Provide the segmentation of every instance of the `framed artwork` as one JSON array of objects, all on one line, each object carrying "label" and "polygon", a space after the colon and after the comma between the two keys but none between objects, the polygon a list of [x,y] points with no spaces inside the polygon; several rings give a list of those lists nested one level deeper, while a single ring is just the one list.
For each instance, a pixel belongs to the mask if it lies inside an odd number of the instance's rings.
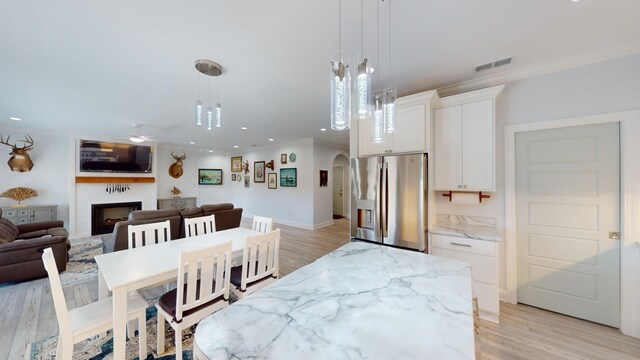
[{"label": "framed artwork", "polygon": [[198,185],[222,185],[223,180],[223,176],[222,169],[198,169]]},{"label": "framed artwork", "polygon": [[231,181],[236,181],[236,174],[232,174],[231,177]]},{"label": "framed artwork", "polygon": [[281,157],[280,160],[281,164],[287,164],[287,159],[288,157],[286,153],[282,154],[281,153]]},{"label": "framed artwork", "polygon": [[320,170],[320,187],[327,187],[328,185],[328,171],[326,170]]},{"label": "framed artwork", "polygon": [[250,177],[245,175],[244,178],[244,184],[245,188],[249,188],[250,186]]},{"label": "framed artwork", "polygon": [[264,183],[265,181],[265,161],[257,161],[259,162],[254,162],[254,182],[257,183]]},{"label": "framed artwork", "polygon": [[231,157],[231,171],[234,172],[240,172],[242,169],[242,156],[237,156],[239,157]]},{"label": "framed artwork", "polygon": [[268,188],[271,189],[277,189],[277,173],[269,173],[268,176]]},{"label": "framed artwork", "polygon": [[283,187],[296,187],[297,185],[297,168],[283,168],[281,169],[280,170],[280,186]]}]

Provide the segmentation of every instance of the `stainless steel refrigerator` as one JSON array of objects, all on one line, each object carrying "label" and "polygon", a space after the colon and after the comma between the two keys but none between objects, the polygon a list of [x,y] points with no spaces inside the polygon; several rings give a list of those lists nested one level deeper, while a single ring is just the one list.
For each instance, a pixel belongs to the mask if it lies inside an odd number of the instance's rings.
[{"label": "stainless steel refrigerator", "polygon": [[427,154],[411,154],[409,155],[386,156],[354,159],[351,160],[351,234],[352,238],[423,251],[427,248]]}]

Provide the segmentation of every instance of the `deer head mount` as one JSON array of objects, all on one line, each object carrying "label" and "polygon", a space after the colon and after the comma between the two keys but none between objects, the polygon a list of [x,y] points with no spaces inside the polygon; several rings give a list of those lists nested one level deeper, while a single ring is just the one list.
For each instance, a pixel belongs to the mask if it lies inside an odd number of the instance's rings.
[{"label": "deer head mount", "polygon": [[10,153],[11,156],[7,163],[12,171],[23,172],[30,171],[34,165],[28,153],[29,151],[33,149],[34,142],[32,138],[27,134],[24,140],[18,141],[23,143],[23,147],[18,147],[17,143],[11,144],[9,143],[10,135],[5,140],[0,134],[0,143],[11,147],[13,149]]},{"label": "deer head mount", "polygon": [[175,161],[169,168],[168,171],[169,175],[174,178],[180,178],[183,174],[183,162],[186,158],[186,154],[183,150],[183,154],[182,156],[178,156],[174,155],[172,150],[171,155]]}]

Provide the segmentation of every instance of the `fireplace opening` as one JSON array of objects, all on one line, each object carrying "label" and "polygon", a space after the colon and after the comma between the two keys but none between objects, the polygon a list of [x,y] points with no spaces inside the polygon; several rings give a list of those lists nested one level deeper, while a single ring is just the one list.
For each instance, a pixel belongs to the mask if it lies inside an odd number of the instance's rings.
[{"label": "fireplace opening", "polygon": [[91,209],[92,224],[91,227],[91,236],[96,235],[112,233],[115,225],[118,222],[127,220],[130,212],[137,210],[141,210],[142,206],[142,202],[125,202],[121,203],[92,204]]}]

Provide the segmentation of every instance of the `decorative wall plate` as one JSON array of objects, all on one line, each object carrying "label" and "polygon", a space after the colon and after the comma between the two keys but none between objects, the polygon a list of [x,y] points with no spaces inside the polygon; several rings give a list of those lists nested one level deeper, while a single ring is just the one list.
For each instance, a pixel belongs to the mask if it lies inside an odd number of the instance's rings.
[{"label": "decorative wall plate", "polygon": [[291,153],[289,156],[289,161],[292,163],[296,161],[296,157],[297,158],[295,153]]}]

